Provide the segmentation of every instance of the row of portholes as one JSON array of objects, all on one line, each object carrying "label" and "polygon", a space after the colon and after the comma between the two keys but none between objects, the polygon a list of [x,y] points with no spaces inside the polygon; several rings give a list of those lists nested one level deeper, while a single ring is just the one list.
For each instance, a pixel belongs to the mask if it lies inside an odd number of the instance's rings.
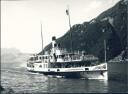
[{"label": "row of portholes", "polygon": [[34,65],[30,64],[27,64],[27,67],[31,67],[34,68]]},{"label": "row of portholes", "polygon": [[41,57],[37,58],[40,60],[47,59],[50,57],[46,56],[45,57]]},{"label": "row of portholes", "polygon": [[[57,72],[61,70],[59,69],[57,69]],[[50,69],[47,70],[50,72]]]},{"label": "row of portholes", "polygon": [[[47,68],[48,65],[47,64],[43,64],[44,67],[43,68]],[[42,66],[43,65],[39,65],[40,68],[42,68]]]}]

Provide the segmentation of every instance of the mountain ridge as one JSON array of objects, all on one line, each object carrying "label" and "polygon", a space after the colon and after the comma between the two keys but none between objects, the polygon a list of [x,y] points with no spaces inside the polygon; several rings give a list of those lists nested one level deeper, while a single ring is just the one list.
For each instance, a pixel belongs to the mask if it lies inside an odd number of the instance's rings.
[{"label": "mountain ridge", "polygon": [[26,62],[27,60],[30,56],[30,54],[19,52],[21,51],[15,48],[1,48],[1,63],[11,63],[18,62],[23,63],[21,62]]},{"label": "mountain ridge", "polygon": [[[126,0],[120,0],[116,5],[100,14],[100,15],[93,19],[88,22],[83,22],[83,24],[76,24],[71,27],[71,30],[68,30],[66,34],[63,36],[57,39],[57,43],[60,43],[62,48],[63,47],[66,48],[69,52],[70,50],[70,42],[71,38],[70,37],[70,33],[72,33],[73,49],[74,51],[79,50],[84,51],[88,54],[92,54],[98,57],[99,57],[100,61],[103,61],[104,59],[104,48],[103,41],[106,40],[107,48],[107,60],[113,59],[113,58],[117,56],[124,50],[126,50],[127,42],[127,9],[128,1]],[[38,54],[41,54],[46,51],[50,51],[48,50],[51,49],[51,43],[44,48],[44,50]],[[105,32],[103,34],[103,30],[104,28]]]}]

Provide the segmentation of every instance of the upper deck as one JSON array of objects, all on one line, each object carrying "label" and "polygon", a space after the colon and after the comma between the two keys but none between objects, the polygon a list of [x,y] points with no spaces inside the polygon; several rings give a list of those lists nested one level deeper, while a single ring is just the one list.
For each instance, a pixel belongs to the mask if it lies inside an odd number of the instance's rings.
[{"label": "upper deck", "polygon": [[88,55],[84,53],[86,52],[82,51],[77,51],[76,53],[76,51],[69,53],[67,50],[60,47],[60,46],[61,45],[56,43],[56,39],[54,36],[52,39],[52,47],[50,51],[49,49],[49,53],[42,55],[36,55],[32,56],[29,60],[29,62],[42,63],[65,63],[70,62],[70,63],[74,62],[78,62],[91,61],[97,61],[98,59],[98,58],[92,55]]},{"label": "upper deck", "polygon": [[41,63],[42,62],[47,63],[51,62],[52,63],[58,63],[56,62],[60,63],[62,63],[66,62],[64,63],[69,62],[77,62],[92,61],[97,61],[98,59],[98,58],[92,55],[84,55],[76,53],[64,53],[66,54],[62,53],[64,54],[52,55],[48,54],[50,55],[36,55],[32,56],[29,60],[29,62]]}]

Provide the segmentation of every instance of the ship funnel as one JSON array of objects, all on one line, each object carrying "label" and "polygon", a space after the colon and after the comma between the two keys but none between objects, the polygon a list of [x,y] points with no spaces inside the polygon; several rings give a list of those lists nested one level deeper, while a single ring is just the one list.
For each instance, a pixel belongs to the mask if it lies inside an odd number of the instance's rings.
[{"label": "ship funnel", "polygon": [[52,38],[52,41],[55,41],[56,39],[56,37],[54,35]]},{"label": "ship funnel", "polygon": [[56,41],[56,37],[54,35],[52,38],[52,47],[53,53],[56,53],[56,45],[57,47]]}]

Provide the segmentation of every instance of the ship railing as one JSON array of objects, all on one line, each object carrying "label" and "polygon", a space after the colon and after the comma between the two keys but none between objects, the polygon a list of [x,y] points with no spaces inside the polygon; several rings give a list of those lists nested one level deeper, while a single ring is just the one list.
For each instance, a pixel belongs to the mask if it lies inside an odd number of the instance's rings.
[{"label": "ship railing", "polygon": [[98,60],[98,58],[90,58],[85,57],[81,58],[81,60]]},{"label": "ship railing", "polygon": [[83,60],[87,61],[91,60],[89,61],[94,60],[98,60],[98,58],[94,57],[89,57],[77,55],[75,55],[70,57],[68,56],[67,56],[63,58],[61,58],[63,62],[64,60],[65,62],[68,61],[66,62],[71,61],[78,61]]}]

